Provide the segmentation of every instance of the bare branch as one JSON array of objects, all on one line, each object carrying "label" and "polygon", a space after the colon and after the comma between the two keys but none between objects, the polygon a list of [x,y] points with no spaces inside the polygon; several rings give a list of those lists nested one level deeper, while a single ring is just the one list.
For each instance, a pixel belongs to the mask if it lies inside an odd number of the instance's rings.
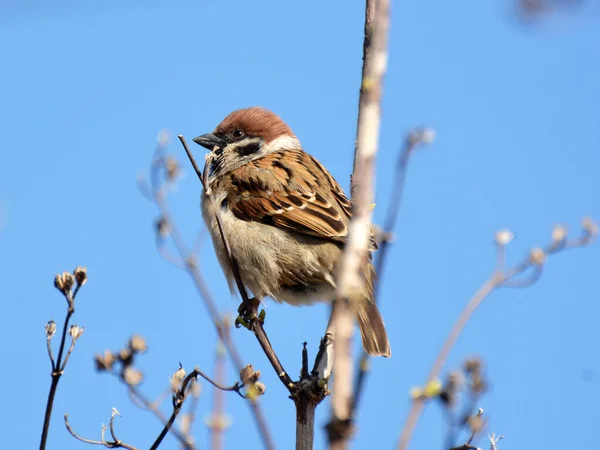
[{"label": "bare branch", "polygon": [[[128,450],[137,450],[137,448],[131,445],[124,443],[116,438],[114,434],[113,421],[115,414],[114,412],[111,417],[110,425],[111,429],[111,433],[113,437],[114,441],[106,441],[104,438],[104,432],[105,428],[103,425],[102,432],[102,441],[97,441],[93,440],[84,438],[75,433],[68,421],[68,414],[64,414],[64,419],[65,425],[69,433],[75,438],[80,441],[88,444],[97,445],[101,445],[107,448],[124,448]],[[113,412],[117,410],[113,408]]]},{"label": "bare branch", "polygon": [[47,401],[40,443],[40,450],[45,450],[46,446],[53,406],[53,404],[59,381],[64,371],[69,358],[73,350],[76,339],[82,334],[78,333],[71,336],[72,342],[64,360],[63,357],[66,341],[67,331],[70,329],[69,324],[71,318],[75,311],[75,299],[80,289],[87,281],[87,274],[85,268],[77,267],[73,273],[65,272],[56,275],[54,282],[55,287],[61,292],[67,302],[67,311],[62,331],[58,355],[56,360],[54,359],[51,344],[51,340],[54,335],[56,328],[54,321],[48,322],[46,326],[47,346],[48,354],[52,365],[51,378],[52,378]]},{"label": "bare branch", "polygon": [[336,373],[333,384],[332,417],[328,427],[330,448],[342,449],[346,447],[351,430],[352,380],[353,369],[352,362],[351,341],[353,330],[356,294],[362,291],[367,260],[369,235],[371,230],[371,206],[374,198],[373,191],[374,165],[379,143],[379,132],[381,116],[380,107],[384,74],[387,68],[388,49],[387,51],[390,0],[367,0],[365,14],[365,36],[363,48],[363,66],[359,105],[356,145],[351,189],[352,193],[352,219],[349,225],[348,240],[338,269],[336,297],[332,306],[332,319],[334,334],[334,365]]},{"label": "bare branch", "polygon": [[[152,412],[165,427],[168,421],[168,420],[154,404],[149,400],[134,386],[129,386],[128,393],[130,394],[130,398],[135,398],[143,404],[145,410]],[[180,441],[184,449],[191,450],[195,449],[195,446],[191,444],[188,434],[181,431],[176,427],[172,427],[168,430]]]},{"label": "bare branch", "polygon": [[197,367],[195,369],[197,375],[203,378],[216,388],[219,390],[227,392],[234,392],[244,399],[249,398],[240,391],[245,385],[237,382],[231,386],[226,386],[221,384],[217,381],[214,380],[210,377],[204,373]]},{"label": "bare branch", "polygon": [[[558,253],[566,249],[577,248],[589,245],[597,234],[597,227],[590,219],[585,218],[582,223],[582,235],[572,240],[567,240],[566,234],[558,239],[555,232],[551,242],[544,249],[534,248],[522,261],[511,268],[506,269],[503,265],[498,266],[487,281],[483,284],[469,301],[453,326],[429,373],[425,386],[429,385],[437,379],[449,354],[472,315],[475,311],[491,293],[500,287],[515,287],[515,281],[528,271],[532,271],[533,275],[526,278],[522,286],[529,286],[538,279],[541,272],[541,266],[545,263],[548,256]],[[397,446],[397,450],[407,450],[412,434],[428,400],[428,396],[419,396],[414,398]],[[513,239],[512,232],[499,233],[496,236],[497,253],[502,252],[502,258],[497,256],[497,261],[504,261],[505,246]]]},{"label": "bare branch", "polygon": [[188,388],[191,382],[196,379],[199,375],[206,379],[208,378],[196,367],[193,371],[184,378],[180,388],[175,388],[173,396],[173,412],[158,437],[150,448],[150,450],[156,450],[160,445],[165,437],[173,426],[174,423],[181,410],[188,395]]}]

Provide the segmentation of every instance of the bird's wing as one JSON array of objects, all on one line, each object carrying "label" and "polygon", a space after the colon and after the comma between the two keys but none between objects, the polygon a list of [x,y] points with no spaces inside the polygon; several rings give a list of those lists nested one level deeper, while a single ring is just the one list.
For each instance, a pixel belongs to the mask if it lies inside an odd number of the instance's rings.
[{"label": "bird's wing", "polygon": [[345,244],[347,238],[351,204],[338,183],[316,159],[301,150],[287,150],[269,154],[229,173],[227,182],[231,184],[226,201],[229,208],[237,218],[247,221],[255,221],[297,233]]}]

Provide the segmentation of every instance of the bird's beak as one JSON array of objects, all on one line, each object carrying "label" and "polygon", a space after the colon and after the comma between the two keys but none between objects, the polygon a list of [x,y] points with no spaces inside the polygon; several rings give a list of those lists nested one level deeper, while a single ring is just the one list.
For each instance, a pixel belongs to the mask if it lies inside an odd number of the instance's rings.
[{"label": "bird's beak", "polygon": [[225,143],[223,139],[212,133],[209,133],[193,138],[193,141],[209,150],[213,150],[215,146],[222,148],[224,147]]}]

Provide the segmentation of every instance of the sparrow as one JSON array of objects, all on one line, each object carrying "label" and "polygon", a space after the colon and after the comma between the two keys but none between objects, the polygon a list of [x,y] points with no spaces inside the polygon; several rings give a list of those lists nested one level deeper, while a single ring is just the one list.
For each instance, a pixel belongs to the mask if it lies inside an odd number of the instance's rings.
[{"label": "sparrow", "polygon": [[[348,228],[351,217],[351,203],[338,183],[319,161],[304,151],[297,137],[283,120],[271,111],[258,107],[235,110],[221,121],[213,132],[193,138],[194,142],[210,150],[206,161],[208,173],[207,182],[212,198],[211,202],[202,196],[201,208],[203,217],[211,236],[216,255],[233,293],[235,280],[215,216],[215,207],[218,211],[231,252],[237,261],[242,282],[260,302],[266,297],[295,306],[307,305],[317,301],[331,301],[335,295],[335,269],[341,258],[348,235]],[[364,349],[368,354],[389,357],[392,353],[382,317],[374,301],[375,270],[371,261],[371,252],[377,248],[372,235],[368,265],[365,275],[364,292],[359,293],[356,314]]]}]

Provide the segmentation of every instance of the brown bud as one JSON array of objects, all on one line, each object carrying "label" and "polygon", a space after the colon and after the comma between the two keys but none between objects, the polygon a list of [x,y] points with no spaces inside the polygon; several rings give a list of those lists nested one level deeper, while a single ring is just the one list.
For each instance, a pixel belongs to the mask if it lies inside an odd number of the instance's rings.
[{"label": "brown bud", "polygon": [[70,292],[75,282],[74,276],[71,273],[67,272],[63,272],[62,276],[63,280],[63,289],[65,293],[66,293]]},{"label": "brown bud", "polygon": [[127,366],[123,372],[123,381],[130,386],[136,386],[140,384],[143,380],[143,374],[138,370],[131,366]]},{"label": "brown bud", "polygon": [[131,337],[131,338],[128,345],[130,350],[134,353],[142,353],[146,351],[147,349],[146,341],[145,340],[142,336],[138,335],[135,335]]},{"label": "brown bud", "polygon": [[170,381],[172,391],[175,392],[179,391],[179,390],[184,379],[186,375],[185,369],[181,366],[180,367],[173,375]]},{"label": "brown bud", "polygon": [[76,325],[71,325],[69,329],[69,334],[74,341],[75,341],[81,337],[84,331],[84,326],[80,327]]},{"label": "brown bud", "polygon": [[55,277],[54,281],[54,285],[59,291],[64,292],[64,282],[61,274],[57,274]]},{"label": "brown bud", "polygon": [[124,366],[128,366],[132,364],[133,360],[133,352],[128,348],[124,348],[119,351],[119,352],[118,356],[121,362]]},{"label": "brown bud", "polygon": [[103,370],[111,371],[115,360],[115,356],[110,350],[105,350],[104,355],[95,355],[94,360],[96,367],[96,371],[105,371]]},{"label": "brown bud", "polygon": [[481,372],[482,366],[482,362],[479,358],[475,357],[471,357],[471,358],[466,359],[464,363],[464,369],[465,373],[469,374],[473,373],[477,373]]},{"label": "brown bud", "polygon": [[82,286],[86,283],[88,278],[87,275],[87,268],[77,266],[74,271],[73,274],[75,278],[77,285],[81,287]]},{"label": "brown bud", "polygon": [[49,338],[53,337],[56,331],[56,325],[54,321],[53,320],[49,320],[45,326],[46,336]]},{"label": "brown bud", "polygon": [[254,371],[253,365],[249,364],[243,368],[240,372],[240,378],[245,386],[246,385],[256,383],[260,378],[260,371]]},{"label": "brown bud", "polygon": [[477,414],[473,416],[469,416],[469,417],[467,422],[472,433],[472,434],[476,434],[480,432],[482,429],[484,425],[484,421],[482,417],[483,411],[484,410],[480,408]]},{"label": "brown bud", "polygon": [[478,374],[478,375],[474,376],[470,384],[470,388],[472,393],[476,395],[480,395],[484,393],[487,389],[487,384],[485,380],[482,376]]}]

